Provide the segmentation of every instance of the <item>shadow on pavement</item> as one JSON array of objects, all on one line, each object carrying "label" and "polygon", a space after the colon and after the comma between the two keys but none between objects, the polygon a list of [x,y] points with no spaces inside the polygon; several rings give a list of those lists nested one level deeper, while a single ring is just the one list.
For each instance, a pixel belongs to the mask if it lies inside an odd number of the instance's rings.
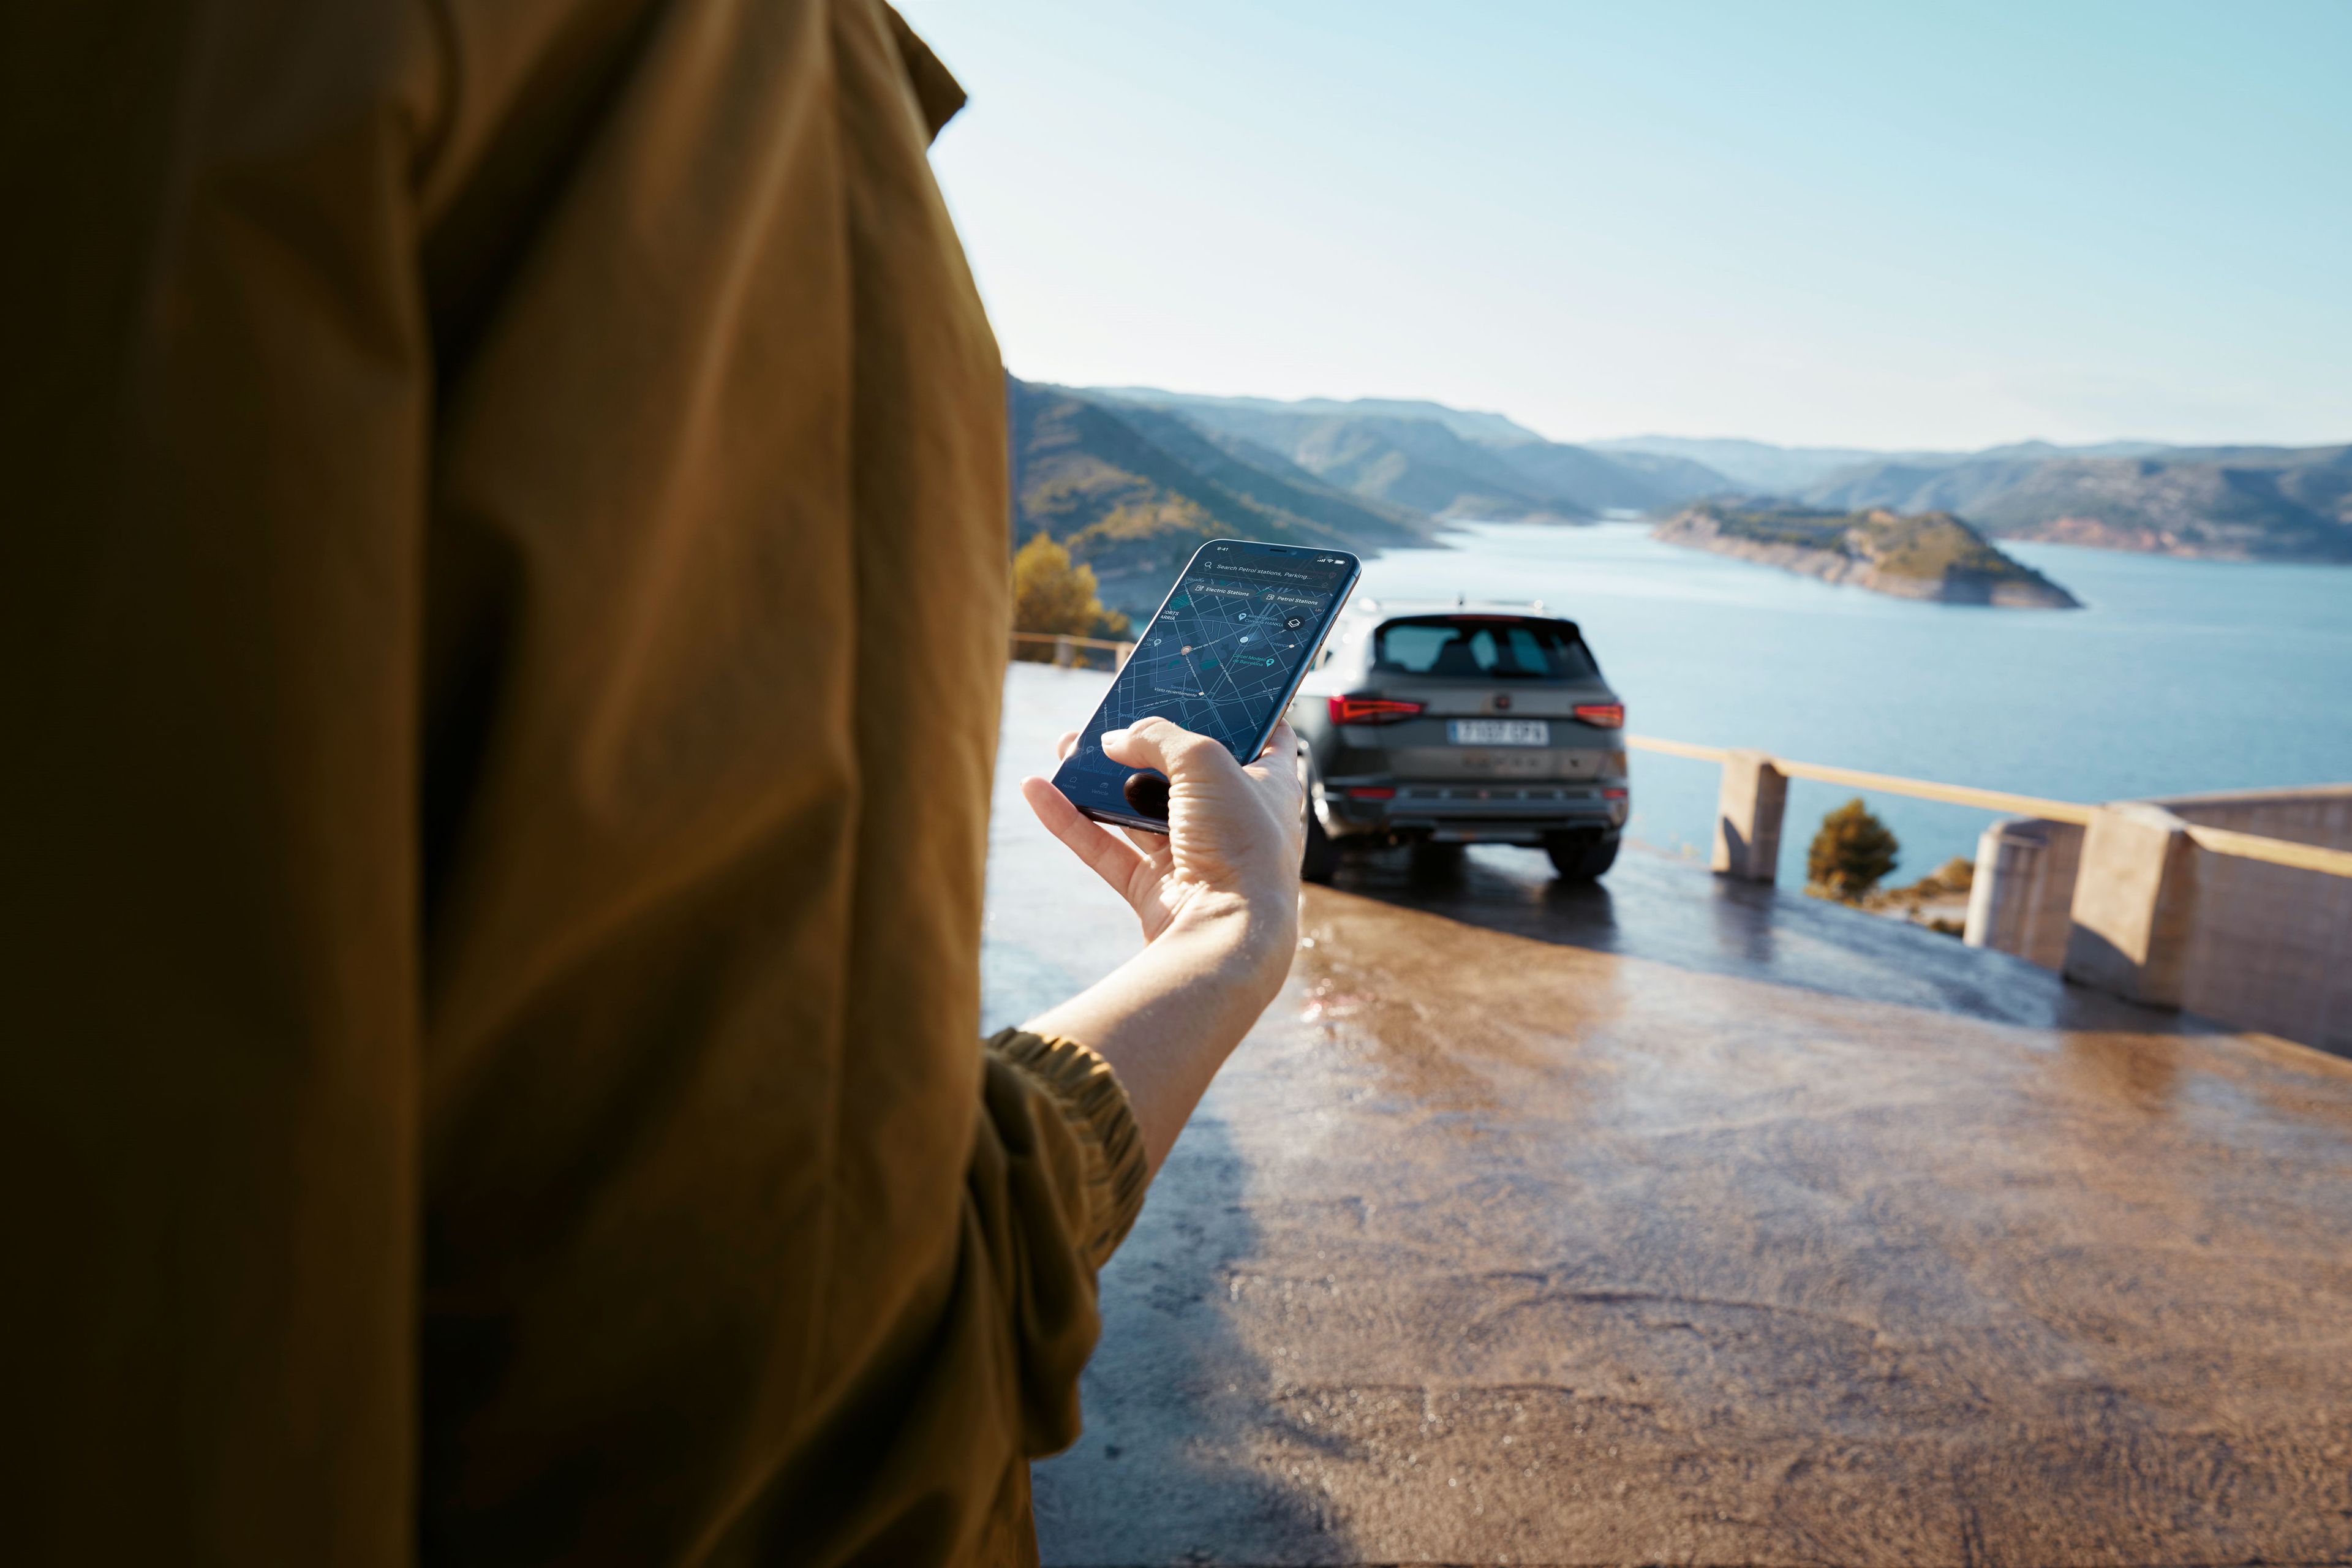
[{"label": "shadow on pavement", "polygon": [[1032,1467],[1041,1558],[1045,1564],[1260,1562],[1269,1543],[1281,1543],[1285,1562],[1351,1563],[1359,1559],[1322,1491],[1287,1479],[1260,1459],[1267,1448],[1329,1447],[1338,1439],[1296,1420],[1283,1406],[1284,1379],[1243,1345],[1231,1320],[1262,1245],[1246,1200],[1247,1164],[1225,1122],[1205,1114],[1190,1125],[1158,1178],[1139,1225],[1102,1275],[1103,1339],[1117,1353],[1097,1356],[1082,1379],[1085,1433],[1069,1451]]},{"label": "shadow on pavement", "polygon": [[1689,862],[1629,847],[1603,881],[1578,884],[1555,878],[1540,852],[1492,846],[1475,849],[1450,868],[1414,860],[1401,849],[1349,857],[1330,889],[1516,937],[1853,999],[1921,1007],[2001,1023],[2065,1029],[2123,1029],[2137,1033],[2211,1032],[2212,1025],[2066,985],[2056,974],[2004,953],[1966,946],[1950,936],[1769,886],[1729,881]]}]

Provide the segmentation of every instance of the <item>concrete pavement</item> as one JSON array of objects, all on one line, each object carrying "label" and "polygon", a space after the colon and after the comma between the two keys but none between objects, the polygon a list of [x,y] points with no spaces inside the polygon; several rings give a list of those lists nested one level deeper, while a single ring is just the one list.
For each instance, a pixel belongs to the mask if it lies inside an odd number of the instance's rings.
[{"label": "concrete pavement", "polygon": [[[1459,878],[1416,880],[1400,859],[1362,863],[1307,898],[1305,942],[1287,990],[1218,1082],[1104,1279],[1105,1339],[1086,1380],[1087,1435],[1035,1473],[1041,1545],[1048,1563],[2345,1562],[2352,1546],[2352,1063],[2069,990],[2044,971],[1930,933],[1633,853],[1599,888],[1562,888],[1532,851],[1475,850]],[[1102,676],[1013,667],[990,891],[986,1024],[1016,1021],[1134,950],[1132,918],[1031,823],[1008,787],[1100,694]]]}]

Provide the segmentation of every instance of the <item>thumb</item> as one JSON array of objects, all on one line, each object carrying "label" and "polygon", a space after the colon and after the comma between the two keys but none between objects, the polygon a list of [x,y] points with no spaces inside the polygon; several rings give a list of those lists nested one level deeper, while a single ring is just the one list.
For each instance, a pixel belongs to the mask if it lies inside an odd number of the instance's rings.
[{"label": "thumb", "polygon": [[1130,767],[1157,769],[1173,782],[1208,783],[1239,777],[1241,768],[1223,744],[1160,718],[1148,717],[1123,730],[1106,732],[1101,742],[1105,756]]}]

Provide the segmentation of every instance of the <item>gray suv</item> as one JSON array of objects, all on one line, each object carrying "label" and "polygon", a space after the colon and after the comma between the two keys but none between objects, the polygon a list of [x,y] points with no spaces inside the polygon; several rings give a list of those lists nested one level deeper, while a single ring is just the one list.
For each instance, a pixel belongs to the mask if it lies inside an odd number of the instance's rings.
[{"label": "gray suv", "polygon": [[1541,846],[1564,879],[1593,879],[1611,868],[1630,808],[1622,701],[1606,684],[1577,626],[1530,605],[1360,600],[1350,605],[1300,687],[1288,716],[1298,735],[1309,804],[1304,875],[1328,881],[1347,848],[1412,844],[1420,856],[1445,856],[1472,842]]}]

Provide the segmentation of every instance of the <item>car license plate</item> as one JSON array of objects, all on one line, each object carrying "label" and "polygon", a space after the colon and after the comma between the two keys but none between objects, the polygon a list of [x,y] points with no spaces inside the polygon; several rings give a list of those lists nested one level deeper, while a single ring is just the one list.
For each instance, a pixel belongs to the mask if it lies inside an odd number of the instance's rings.
[{"label": "car license plate", "polygon": [[1544,746],[1549,744],[1549,721],[1538,720],[1459,720],[1449,722],[1449,740],[1457,744]]}]

